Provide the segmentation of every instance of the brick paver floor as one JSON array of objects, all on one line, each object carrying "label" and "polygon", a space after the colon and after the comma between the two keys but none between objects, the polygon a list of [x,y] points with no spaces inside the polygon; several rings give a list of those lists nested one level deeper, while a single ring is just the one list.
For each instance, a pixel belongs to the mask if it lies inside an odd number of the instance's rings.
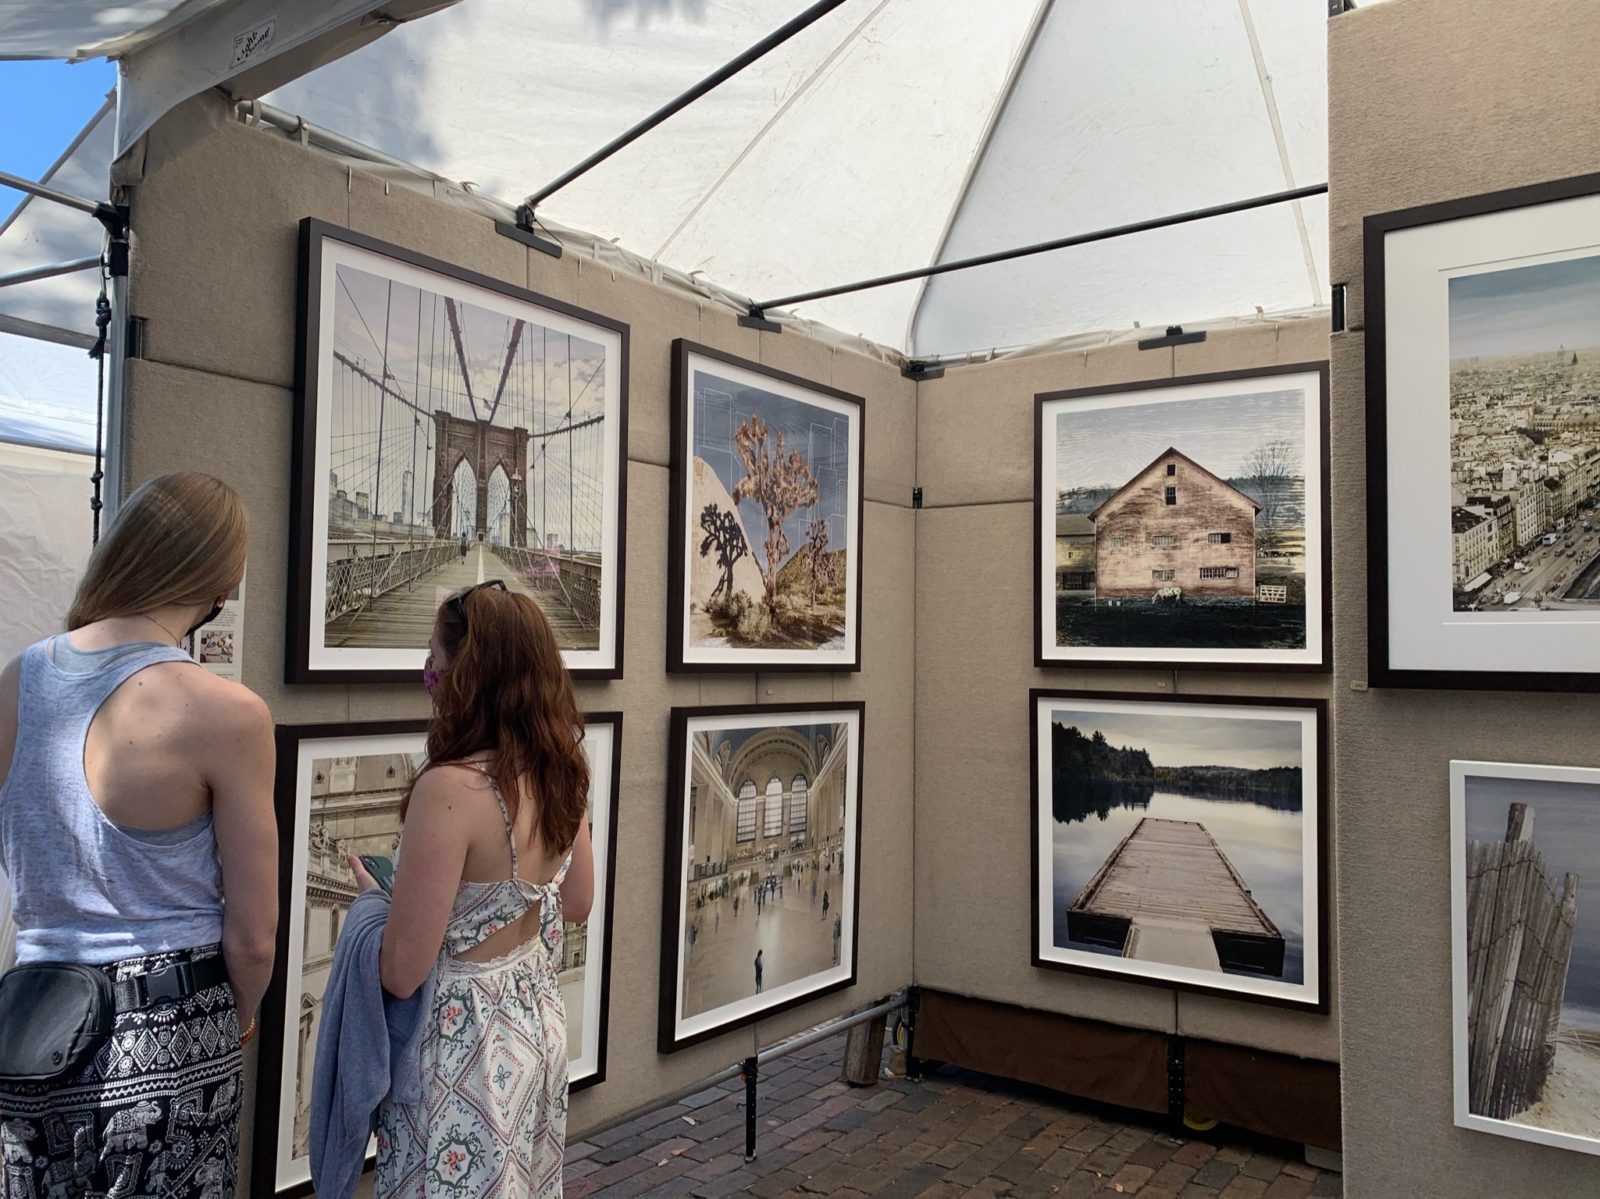
[{"label": "brick paver floor", "polygon": [[1124,1196],[1146,1199],[1303,1199],[1341,1195],[1340,1177],[1305,1165],[1295,1145],[1232,1137],[1184,1140],[1128,1114],[1068,1099],[1053,1092],[946,1068],[918,1083],[886,1077],[873,1087],[854,1088],[841,1081],[842,1037],[771,1064],[761,1084],[758,1112],[758,1158],[745,1163],[743,1087],[729,1084],[567,1148],[566,1197],[691,1196],[705,1198],[747,1194],[769,1199],[864,1199],[941,1199],[959,1195],[1078,1198]]}]

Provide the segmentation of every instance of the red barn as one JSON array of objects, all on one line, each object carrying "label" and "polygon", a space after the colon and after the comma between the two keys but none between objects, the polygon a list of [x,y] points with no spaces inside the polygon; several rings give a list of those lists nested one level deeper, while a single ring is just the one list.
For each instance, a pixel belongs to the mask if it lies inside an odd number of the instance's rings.
[{"label": "red barn", "polygon": [[1250,599],[1255,595],[1255,521],[1261,505],[1177,450],[1170,447],[1089,515],[1095,526],[1095,598],[1149,598],[1162,589],[1179,587],[1186,597]]}]

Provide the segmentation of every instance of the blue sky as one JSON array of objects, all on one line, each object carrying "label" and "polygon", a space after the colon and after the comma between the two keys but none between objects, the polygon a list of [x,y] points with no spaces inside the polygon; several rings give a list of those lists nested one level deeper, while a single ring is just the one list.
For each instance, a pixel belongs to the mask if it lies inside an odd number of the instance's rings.
[{"label": "blue sky", "polygon": [[[77,133],[86,125],[115,85],[115,67],[107,60],[99,59],[77,64],[48,61],[0,61],[0,139],[0,169],[36,180],[52,165]],[[22,198],[21,193],[0,186],[0,222],[9,216]]]},{"label": "blue sky", "polygon": [[1592,253],[1570,259],[1459,276],[1449,280],[1450,358],[1511,356],[1600,346],[1600,254]]},{"label": "blue sky", "polygon": [[1298,721],[1235,717],[1165,715],[1148,711],[1111,712],[1063,707],[1051,710],[1052,723],[1077,727],[1086,737],[1101,731],[1112,746],[1146,749],[1156,767],[1211,766],[1259,769],[1302,765],[1302,724]]},{"label": "blue sky", "polygon": [[1112,407],[1081,408],[1070,404],[1057,416],[1057,487],[1121,487],[1169,448],[1175,448],[1223,479],[1246,475],[1251,452],[1268,441],[1283,440],[1292,447],[1295,472],[1302,471],[1301,455],[1306,438],[1304,424],[1305,398],[1301,390],[1265,392]]},{"label": "blue sky", "polygon": [[[735,427],[759,414],[769,426],[769,452],[775,452],[778,432],[785,435],[784,454],[798,449],[818,481],[818,498],[814,507],[793,512],[784,525],[791,557],[805,544],[807,526],[813,515],[827,519],[831,550],[844,549],[848,530],[849,462],[849,418],[831,410],[754,387],[748,387],[702,369],[694,375],[695,414],[695,454],[709,464],[730,494],[745,472],[734,446]],[[768,528],[760,506],[747,498],[737,505],[752,555],[758,565],[765,565]]]}]

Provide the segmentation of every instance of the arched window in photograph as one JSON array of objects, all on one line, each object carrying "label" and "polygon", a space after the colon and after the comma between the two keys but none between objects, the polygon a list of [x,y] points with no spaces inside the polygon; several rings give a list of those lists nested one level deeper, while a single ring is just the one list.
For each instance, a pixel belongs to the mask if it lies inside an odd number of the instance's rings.
[{"label": "arched window in photograph", "polygon": [[756,836],[757,810],[757,793],[754,781],[748,779],[741,785],[738,798],[736,824],[736,842],[745,843],[754,841]]},{"label": "arched window in photograph", "polygon": [[763,837],[773,837],[781,835],[783,831],[783,812],[784,790],[780,779],[775,776],[770,779],[766,789],[766,802],[762,833]]},{"label": "arched window in photograph", "polygon": [[807,832],[808,824],[809,782],[803,774],[796,774],[793,780],[790,797],[789,831],[791,835],[803,834]]},{"label": "arched window in photograph", "polygon": [[357,770],[359,759],[355,757],[337,757],[332,760],[330,774],[329,791],[333,793],[348,793],[356,790]]}]

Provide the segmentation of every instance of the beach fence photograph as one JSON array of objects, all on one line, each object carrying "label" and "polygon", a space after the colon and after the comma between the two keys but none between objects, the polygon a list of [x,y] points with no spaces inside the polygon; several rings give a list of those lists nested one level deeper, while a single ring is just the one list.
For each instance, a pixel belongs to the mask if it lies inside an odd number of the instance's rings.
[{"label": "beach fence photograph", "polygon": [[1451,764],[1455,834],[1456,1101],[1457,1124],[1600,1154],[1600,857],[1600,770],[1456,762]]},{"label": "beach fence photograph", "polygon": [[1126,701],[1058,693],[1035,693],[1037,895],[1035,964],[1115,974],[1248,997],[1315,1006],[1321,1002],[1319,710],[1308,704],[1220,703],[1178,700]]}]

